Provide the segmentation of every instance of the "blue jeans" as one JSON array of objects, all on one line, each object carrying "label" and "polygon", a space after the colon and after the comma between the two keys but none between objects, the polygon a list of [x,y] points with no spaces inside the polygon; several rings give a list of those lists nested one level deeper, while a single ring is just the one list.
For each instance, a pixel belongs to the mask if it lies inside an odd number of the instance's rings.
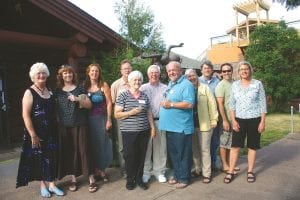
[{"label": "blue jeans", "polygon": [[170,158],[173,166],[174,174],[174,179],[178,181],[179,182],[188,184],[190,181],[190,176],[192,161],[192,134],[186,135],[184,133],[180,133],[172,132],[167,131],[167,147]]},{"label": "blue jeans", "polygon": [[217,162],[217,154],[220,143],[220,126],[222,125],[218,122],[216,127],[213,130],[213,134],[212,134],[210,150],[211,152],[211,162],[212,166],[216,166]]}]

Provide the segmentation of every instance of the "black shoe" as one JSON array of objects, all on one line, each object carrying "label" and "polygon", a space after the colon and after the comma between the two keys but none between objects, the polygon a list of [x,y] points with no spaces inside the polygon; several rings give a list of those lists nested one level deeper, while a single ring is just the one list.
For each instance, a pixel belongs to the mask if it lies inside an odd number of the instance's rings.
[{"label": "black shoe", "polygon": [[148,187],[146,183],[142,182],[141,182],[139,183],[138,184],[138,185],[141,189],[146,190],[148,189]]},{"label": "black shoe", "polygon": [[129,190],[133,190],[135,188],[135,184],[130,182],[127,182],[126,185],[126,189]]}]

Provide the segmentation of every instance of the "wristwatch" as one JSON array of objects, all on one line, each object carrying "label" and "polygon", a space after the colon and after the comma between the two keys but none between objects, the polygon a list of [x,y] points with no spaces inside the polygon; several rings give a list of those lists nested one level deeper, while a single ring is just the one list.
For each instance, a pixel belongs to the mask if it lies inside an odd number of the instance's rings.
[{"label": "wristwatch", "polygon": [[174,108],[172,107],[174,107],[174,103],[170,103],[170,107]]}]

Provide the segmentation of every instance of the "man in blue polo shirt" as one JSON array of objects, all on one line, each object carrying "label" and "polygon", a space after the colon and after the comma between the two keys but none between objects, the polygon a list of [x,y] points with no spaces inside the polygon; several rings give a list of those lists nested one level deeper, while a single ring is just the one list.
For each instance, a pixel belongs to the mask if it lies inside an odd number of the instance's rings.
[{"label": "man in blue polo shirt", "polygon": [[169,180],[169,184],[176,184],[176,188],[183,188],[187,186],[190,181],[190,175],[192,160],[192,134],[194,133],[193,110],[193,106],[195,98],[195,91],[192,84],[182,74],[180,63],[172,60],[166,67],[167,73],[170,80],[165,95],[165,99],[161,102],[159,126],[159,129],[166,131],[167,137],[167,148],[172,164],[174,172],[174,178]]}]

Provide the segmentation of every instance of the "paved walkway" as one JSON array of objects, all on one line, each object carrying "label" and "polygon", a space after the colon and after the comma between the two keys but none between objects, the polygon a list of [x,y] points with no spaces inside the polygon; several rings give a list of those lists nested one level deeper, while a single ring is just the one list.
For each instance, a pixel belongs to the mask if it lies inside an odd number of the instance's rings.
[{"label": "paved walkway", "polygon": [[[95,193],[89,194],[87,180],[82,178],[80,187],[77,192],[67,192],[68,183],[67,178],[59,182],[59,186],[64,189],[67,193],[65,197],[53,197],[50,199],[70,199],[75,200],[83,199],[87,200],[98,199],[130,200],[141,199],[176,200],[188,200],[199,199],[204,200],[208,199],[219,200],[254,200],[300,200],[300,134],[289,134],[287,137],[268,146],[262,149],[257,152],[257,163],[255,169],[257,175],[257,179],[255,183],[247,183],[246,178],[246,164],[247,160],[244,156],[239,159],[239,166],[242,170],[231,184],[223,184],[224,173],[215,174],[210,184],[203,184],[200,179],[195,179],[191,185],[184,189],[177,189],[167,184],[162,184],[155,181],[151,181],[149,190],[144,191],[139,188],[129,192],[125,188],[125,180],[118,176],[119,172],[118,169],[112,168],[108,172],[111,177],[111,182],[106,184],[99,182],[100,189]],[[0,200],[21,200],[42,199],[39,194],[38,190],[39,186],[38,182],[30,183],[28,187],[22,187],[15,190],[15,184],[19,153],[18,148],[9,152],[0,153]]]}]

